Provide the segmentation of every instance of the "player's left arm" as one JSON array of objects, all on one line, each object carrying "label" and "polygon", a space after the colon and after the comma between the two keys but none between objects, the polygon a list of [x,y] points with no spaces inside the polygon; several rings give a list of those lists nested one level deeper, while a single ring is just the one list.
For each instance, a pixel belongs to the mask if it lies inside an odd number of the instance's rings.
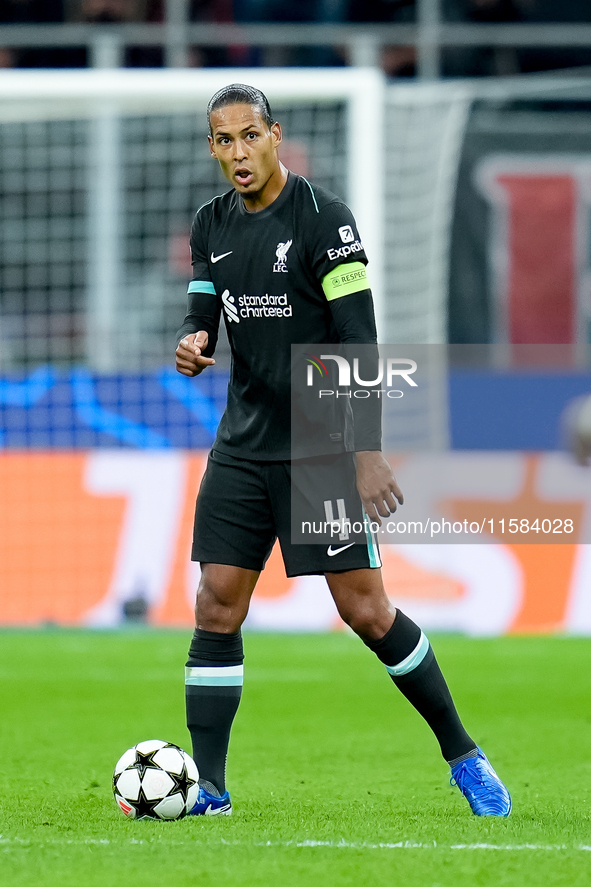
[{"label": "player's left arm", "polygon": [[[396,511],[398,504],[403,504],[403,495],[390,466],[381,451],[381,401],[377,397],[371,398],[352,399],[357,470],[357,486],[364,508],[370,519],[380,524],[380,517],[387,517]],[[359,285],[368,285],[364,266],[360,263],[346,263],[334,269],[322,283],[340,339],[344,343],[368,345],[367,356],[371,364],[378,361],[377,337],[372,295],[369,287],[330,298],[334,293],[342,291],[342,286],[334,288],[334,281],[340,277],[351,279],[358,275]],[[369,378],[375,378],[377,374],[369,372]]]},{"label": "player's left arm", "polygon": [[[348,207],[340,201],[331,201],[320,206],[316,204],[307,221],[307,256],[313,275],[321,285],[335,324],[340,341],[344,344],[363,344],[368,374],[372,372],[371,364],[378,361],[377,335],[372,296],[366,268],[367,260],[354,217]],[[386,517],[395,511],[398,503],[402,504],[403,497],[390,466],[381,453],[381,400],[377,397],[364,398],[351,398],[354,424],[354,445],[357,458],[357,486],[366,512],[371,519],[381,523],[380,517]],[[376,373],[365,378],[376,378]]]}]

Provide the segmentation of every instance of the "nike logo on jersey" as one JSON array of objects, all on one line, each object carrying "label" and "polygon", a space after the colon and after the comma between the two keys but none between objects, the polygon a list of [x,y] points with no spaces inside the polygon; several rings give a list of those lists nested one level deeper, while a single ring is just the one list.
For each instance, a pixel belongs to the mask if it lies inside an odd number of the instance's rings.
[{"label": "nike logo on jersey", "polygon": [[211,263],[214,264],[218,262],[222,259],[230,255],[234,251],[230,251],[225,253],[215,257],[213,251],[211,254],[210,260],[211,258]]},{"label": "nike logo on jersey", "polygon": [[350,547],[356,543],[350,543],[350,544],[334,549],[333,550],[332,545],[327,548],[327,552],[328,556],[333,556],[337,555]]}]

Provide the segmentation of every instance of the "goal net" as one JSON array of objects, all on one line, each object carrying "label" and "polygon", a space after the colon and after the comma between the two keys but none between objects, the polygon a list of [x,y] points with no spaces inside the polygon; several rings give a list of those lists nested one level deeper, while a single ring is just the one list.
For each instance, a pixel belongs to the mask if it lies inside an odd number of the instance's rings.
[{"label": "goal net", "polygon": [[208,151],[205,109],[210,95],[227,82],[255,82],[267,95],[285,133],[281,154],[287,166],[343,197],[353,208],[371,260],[376,292],[381,290],[382,253],[381,122],[383,114],[383,82],[377,71],[95,71],[75,72],[4,72],[0,111],[0,148],[1,188],[0,263],[2,267],[0,315],[0,370],[31,368],[39,364],[82,365],[103,372],[148,369],[170,362],[174,335],[184,316],[187,281],[190,277],[188,233],[196,208],[227,187]]}]

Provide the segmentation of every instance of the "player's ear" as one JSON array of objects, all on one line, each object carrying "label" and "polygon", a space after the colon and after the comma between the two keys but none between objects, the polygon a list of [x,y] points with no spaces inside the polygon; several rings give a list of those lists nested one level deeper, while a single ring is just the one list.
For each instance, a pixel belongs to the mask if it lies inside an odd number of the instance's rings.
[{"label": "player's ear", "polygon": [[277,147],[281,143],[282,139],[282,133],[281,126],[278,122],[274,122],[271,127],[271,134],[272,132],[274,146]]},{"label": "player's ear", "polygon": [[209,135],[207,136],[210,150],[210,153],[212,157],[216,157],[213,138]]}]

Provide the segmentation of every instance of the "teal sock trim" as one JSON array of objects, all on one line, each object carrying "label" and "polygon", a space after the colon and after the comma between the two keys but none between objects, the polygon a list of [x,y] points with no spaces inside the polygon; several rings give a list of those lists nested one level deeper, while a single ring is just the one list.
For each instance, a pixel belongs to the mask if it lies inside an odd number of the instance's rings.
[{"label": "teal sock trim", "polygon": [[385,666],[389,674],[394,677],[399,677],[407,674],[416,668],[423,661],[429,650],[430,646],[429,640],[421,630],[419,642],[413,651],[403,660],[395,666]]},{"label": "teal sock trim", "polygon": [[186,666],[185,671],[185,684],[195,686],[243,686],[243,665],[233,665],[235,666],[219,667]]}]

